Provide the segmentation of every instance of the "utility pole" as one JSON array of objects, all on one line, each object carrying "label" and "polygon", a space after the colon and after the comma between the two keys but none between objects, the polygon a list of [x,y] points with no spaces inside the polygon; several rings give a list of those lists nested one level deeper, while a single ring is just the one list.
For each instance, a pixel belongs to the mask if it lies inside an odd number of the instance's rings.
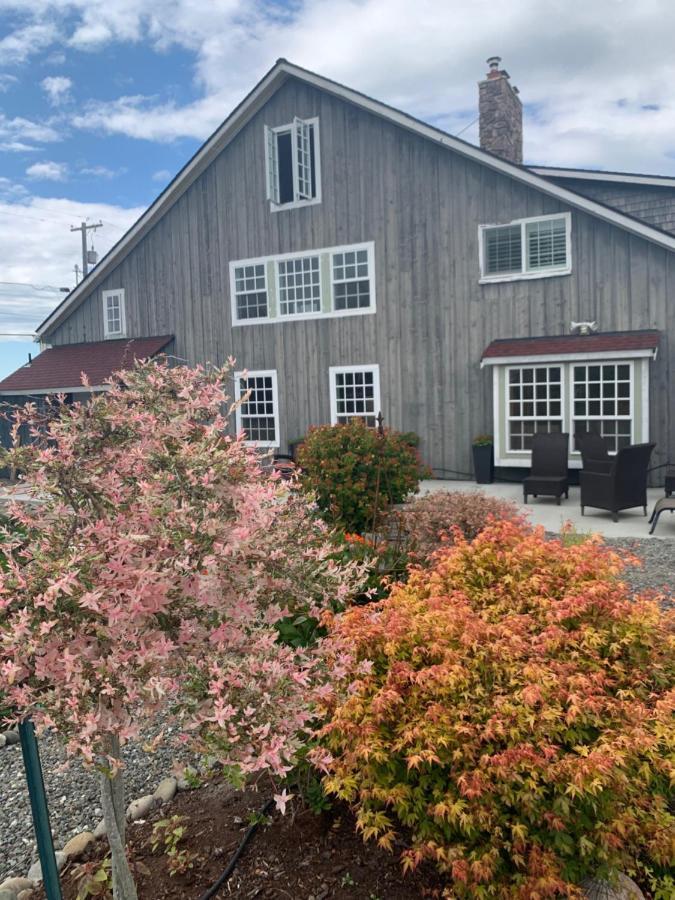
[{"label": "utility pole", "polygon": [[81,231],[82,247],[82,264],[83,278],[87,276],[88,272],[87,232],[89,230],[95,230],[98,228],[103,227],[103,223],[100,220],[99,223],[89,225],[85,222],[81,222],[80,227],[72,226],[71,225],[70,232]]},{"label": "utility pole", "polygon": [[74,266],[75,278],[75,282],[76,286],[79,283],[80,279],[80,267],[76,264]]}]

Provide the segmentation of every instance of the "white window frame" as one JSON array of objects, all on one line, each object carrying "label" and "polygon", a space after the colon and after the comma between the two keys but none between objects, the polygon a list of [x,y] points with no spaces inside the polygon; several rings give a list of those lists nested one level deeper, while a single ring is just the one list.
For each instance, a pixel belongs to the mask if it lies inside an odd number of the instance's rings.
[{"label": "white window frame", "polygon": [[[522,449],[512,449],[511,444],[511,433],[510,424],[514,421],[544,421],[549,422],[560,421],[560,433],[565,431],[566,398],[565,394],[566,366],[564,362],[558,363],[548,362],[540,364],[534,363],[513,365],[505,368],[505,395],[504,399],[506,412],[504,419],[506,427],[506,452],[511,453],[530,453],[530,450]],[[510,393],[511,384],[510,377],[510,372],[531,368],[535,370],[539,368],[549,369],[553,367],[560,368],[560,416],[539,416],[535,414],[531,416],[512,416],[510,409],[511,400]],[[531,401],[524,400],[521,393],[521,409],[523,403]],[[537,404],[537,398],[533,396],[532,403]],[[537,384],[535,375],[535,379],[532,383],[535,389]],[[546,404],[551,402],[547,392]],[[545,383],[548,387],[551,383],[548,378]],[[522,387],[524,383],[521,379],[520,386]]]},{"label": "white window frame", "polygon": [[[277,314],[280,319],[285,320],[316,317],[322,314],[323,297],[321,263],[321,255],[314,252],[310,252],[302,254],[289,255],[275,259],[275,279],[277,291]],[[318,310],[296,312],[284,312],[282,308],[283,301],[282,297],[281,266],[306,259],[317,261],[316,269],[308,269],[310,274],[316,273],[319,281],[311,287],[318,285]],[[286,298],[285,303],[305,304],[306,298],[290,300]],[[298,273],[293,272],[290,277],[295,277]],[[288,272],[285,277],[289,277]],[[294,289],[299,286],[294,285]]]},{"label": "white window frame", "polygon": [[272,383],[275,437],[275,441],[267,441],[245,440],[246,445],[262,448],[276,448],[280,447],[279,412],[277,370],[241,370],[234,373],[235,383],[234,397],[237,404],[235,413],[236,429],[239,434],[242,430],[242,406],[240,402],[242,395],[240,382],[242,378],[263,377],[271,377]]},{"label": "white window frame", "polygon": [[[635,374],[634,359],[606,359],[604,360],[577,360],[569,362],[569,378],[571,394],[569,406],[570,426],[571,456],[581,459],[581,453],[574,445],[575,422],[577,418],[581,421],[601,423],[603,420],[630,421],[630,435],[629,442],[634,444],[636,429],[636,413]],[[588,415],[577,417],[574,408],[575,399],[574,392],[574,367],[583,366],[587,368],[591,366],[599,366],[601,369],[603,365],[629,365],[629,402],[631,411],[629,415],[606,416],[602,414],[596,416]],[[611,456],[615,455],[617,451],[609,450]],[[618,402],[619,397],[607,398]],[[590,398],[586,397],[584,402],[588,403]],[[599,398],[601,405],[605,398]],[[601,378],[600,385],[604,383]]]},{"label": "white window frame", "polygon": [[[248,259],[229,261],[230,279],[230,297],[231,319],[233,327],[253,326],[260,324],[282,324],[286,322],[313,319],[336,318],[347,316],[369,315],[376,313],[376,282],[374,241],[333,247],[321,248],[283,254],[278,254]],[[320,276],[321,310],[317,312],[307,313],[281,314],[280,299],[279,262],[288,260],[315,256],[320,258],[319,272]],[[333,257],[336,253],[364,250],[368,253],[368,276],[370,284],[370,306],[352,309],[336,310],[334,305],[333,278]],[[268,317],[237,319],[235,284],[235,269],[243,266],[265,264],[268,299]],[[271,297],[270,284],[267,267],[269,263],[274,263],[274,276],[273,297]],[[324,279],[325,261],[327,256],[328,280]],[[328,308],[326,293],[330,294],[330,308]]]},{"label": "white window frame", "polygon": [[[478,226],[479,259],[480,273],[479,284],[528,280],[565,275],[572,273],[571,214],[567,212],[522,218],[503,223],[483,224]],[[566,265],[553,267],[527,270],[527,225],[532,223],[549,221],[563,218],[565,222],[566,258]],[[486,272],[485,244],[486,234],[491,229],[506,227],[520,225],[521,231],[521,268],[519,272],[499,273],[490,274]]]},{"label": "white window frame", "polygon": [[[291,123],[277,127],[264,126],[265,146],[266,194],[272,212],[284,211],[317,204],[321,202],[321,173],[320,150],[319,117],[311,117],[303,120],[296,116]],[[311,126],[313,130],[316,197],[302,198],[299,175],[298,137],[302,130]],[[279,134],[291,132],[294,200],[284,203],[279,203],[279,181],[278,152],[276,139]]]},{"label": "white window frame", "polygon": [[[265,263],[261,261],[245,261],[242,263],[236,262],[230,266],[230,279],[232,303],[232,312],[233,322],[247,323],[251,323],[269,320],[270,301],[268,277],[267,276],[267,267]],[[264,288],[266,299],[267,316],[263,316],[238,319],[238,315],[237,298],[243,295],[237,294],[236,281],[236,270],[248,266],[255,266],[261,264],[263,268]],[[260,291],[244,291],[243,294],[260,293]]]},{"label": "white window frame", "polygon": [[[338,424],[337,397],[336,374],[368,372],[373,372],[373,383],[374,405],[375,409],[373,416],[376,418],[381,411],[380,377],[379,364],[362,364],[358,365],[351,365],[333,366],[329,367],[330,401],[331,425]],[[365,418],[365,415],[356,414],[350,418]]]},{"label": "white window frame", "polygon": [[[102,291],[103,316],[104,334],[104,339],[117,339],[127,337],[125,303],[125,289],[117,289]],[[120,311],[120,330],[116,332],[112,332],[109,328],[108,311],[108,299],[111,297],[119,297]]]},{"label": "white window frame", "polygon": [[[335,314],[356,314],[368,311],[374,305],[375,285],[374,254],[374,243],[346,248],[335,248],[331,251],[329,260],[332,303],[332,309]],[[335,257],[350,252],[356,253],[366,250],[367,277],[369,284],[369,296],[370,302],[367,307],[357,307],[340,310],[336,309],[336,298],[335,285],[340,284],[346,284],[365,280],[357,275],[353,278],[346,278],[336,279],[334,271]]]}]

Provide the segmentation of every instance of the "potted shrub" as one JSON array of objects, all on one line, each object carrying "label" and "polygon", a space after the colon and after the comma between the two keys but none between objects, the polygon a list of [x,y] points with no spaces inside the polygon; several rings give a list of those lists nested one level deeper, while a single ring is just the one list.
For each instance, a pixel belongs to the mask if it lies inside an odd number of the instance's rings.
[{"label": "potted shrub", "polygon": [[494,463],[493,440],[492,435],[479,435],[473,441],[472,447],[473,455],[474,470],[477,483],[482,484],[492,483],[494,476]]}]

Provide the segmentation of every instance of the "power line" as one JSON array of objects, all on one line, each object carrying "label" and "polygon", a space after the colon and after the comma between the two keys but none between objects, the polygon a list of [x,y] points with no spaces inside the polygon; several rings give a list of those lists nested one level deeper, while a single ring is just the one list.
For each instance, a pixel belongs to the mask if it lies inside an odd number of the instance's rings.
[{"label": "power line", "polygon": [[475,119],[459,131],[455,133],[455,136],[458,136],[462,134],[474,125],[479,121],[479,117]]},{"label": "power line", "polygon": [[6,285],[28,287],[37,291],[60,292],[62,288],[52,285],[38,285],[30,283],[26,283],[11,281],[0,281],[0,285]]}]

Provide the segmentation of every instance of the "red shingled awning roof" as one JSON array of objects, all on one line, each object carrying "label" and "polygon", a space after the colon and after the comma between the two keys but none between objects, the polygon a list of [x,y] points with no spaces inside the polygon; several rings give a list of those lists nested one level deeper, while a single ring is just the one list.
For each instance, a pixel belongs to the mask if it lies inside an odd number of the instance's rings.
[{"label": "red shingled awning roof", "polygon": [[43,351],[33,359],[31,364],[23,366],[0,382],[0,394],[55,391],[61,389],[76,389],[82,386],[82,373],[86,373],[91,386],[101,386],[116,371],[130,367],[135,360],[150,358],[157,354],[173,340],[172,334],[146,338],[113,340],[57,346]]},{"label": "red shingled awning roof", "polygon": [[498,358],[582,354],[589,353],[608,353],[642,351],[648,350],[653,352],[658,349],[660,334],[657,330],[630,331],[598,333],[586,335],[572,334],[523,338],[498,339],[491,342],[482,354],[482,360]]}]

